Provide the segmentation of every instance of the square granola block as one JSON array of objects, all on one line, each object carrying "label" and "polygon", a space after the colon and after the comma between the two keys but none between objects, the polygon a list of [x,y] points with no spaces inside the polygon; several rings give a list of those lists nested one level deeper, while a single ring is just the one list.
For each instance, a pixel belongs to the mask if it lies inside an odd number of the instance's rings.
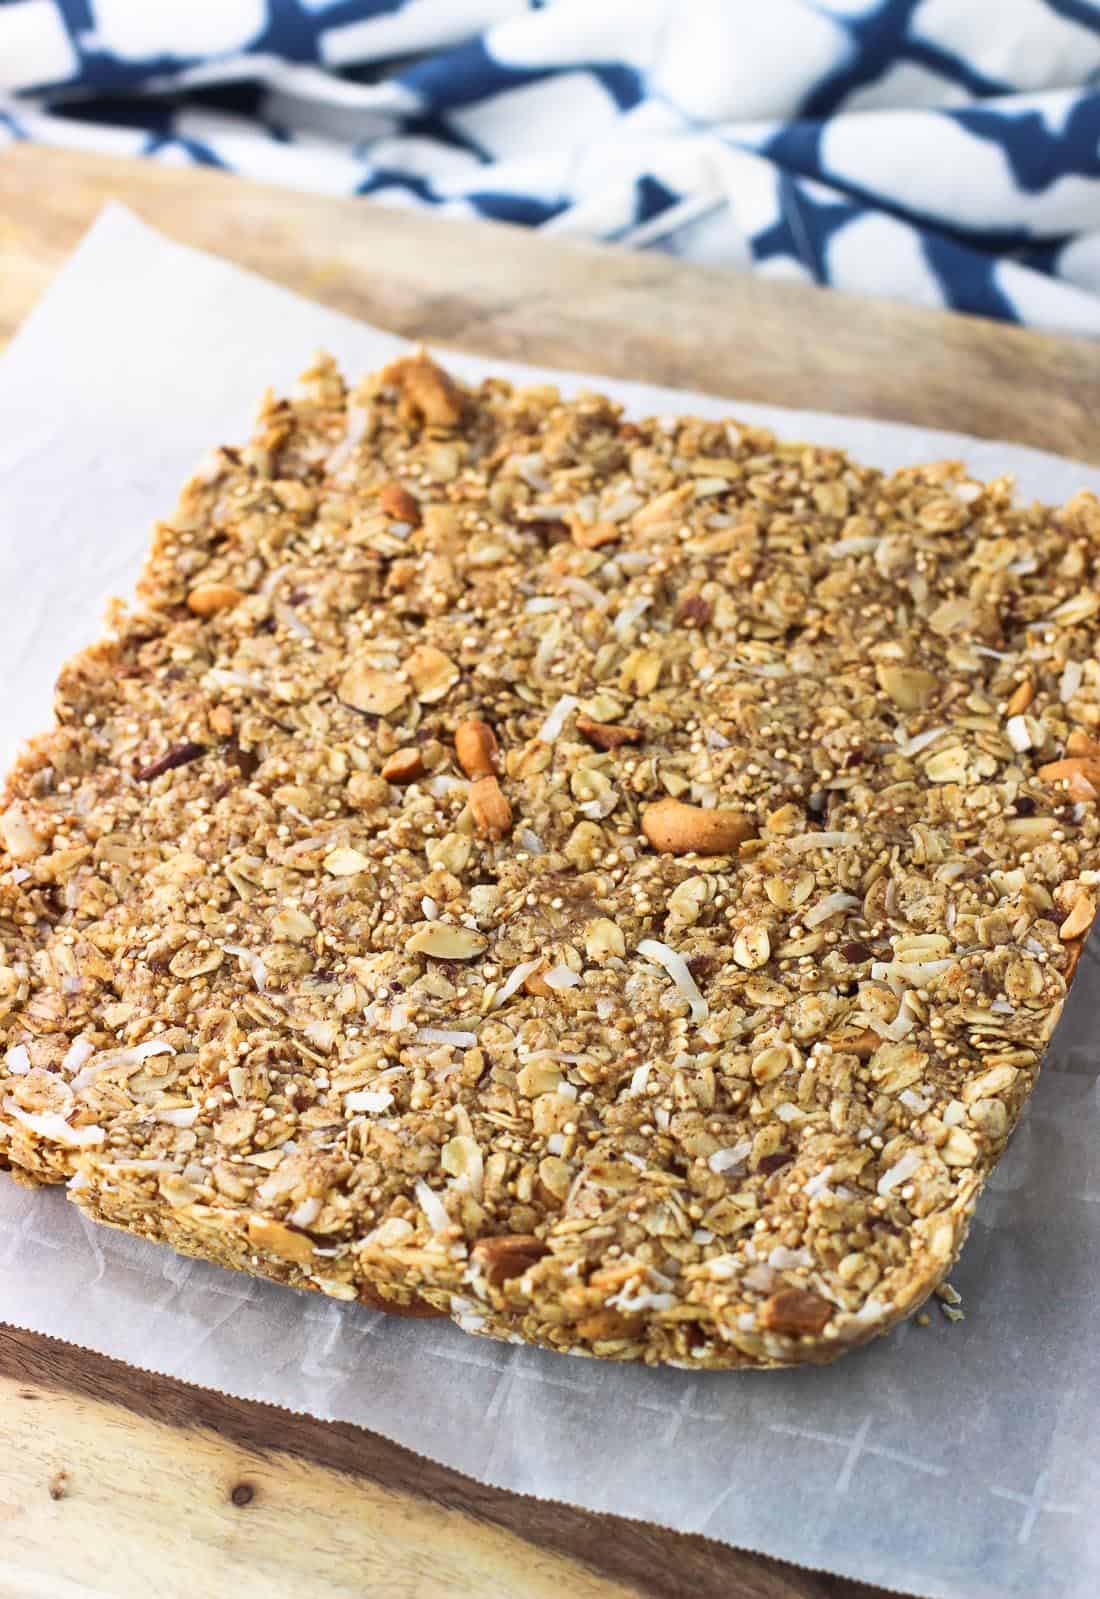
[{"label": "square granola block", "polygon": [[941,1282],[962,1245],[975,1201],[1028,1096],[1094,912],[1100,778],[1096,500],[1014,508],[1010,482],[976,483],[952,462],[883,475],[826,450],[729,422],[628,420],[605,397],[489,382],[470,392],[419,353],[349,389],[327,358],[306,373],[292,399],[266,399],[251,444],[212,453],[156,535],[135,603],[60,675],[54,728],[31,742],[8,779],[0,813],[0,1161],[18,1181],[61,1184],[87,1215],[224,1265],[408,1314],[448,1314],[469,1330],[618,1359],[730,1368],[829,1360],[907,1316]]}]

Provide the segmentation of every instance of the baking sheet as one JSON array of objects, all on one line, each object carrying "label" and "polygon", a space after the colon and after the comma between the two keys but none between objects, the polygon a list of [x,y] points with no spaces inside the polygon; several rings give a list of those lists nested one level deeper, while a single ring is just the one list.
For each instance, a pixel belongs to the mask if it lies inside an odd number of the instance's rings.
[{"label": "baking sheet", "polygon": [[[1097,993],[1097,958],[1087,950],[1070,1006],[1022,1125],[979,1206],[970,1241],[954,1276],[968,1319],[909,1325],[829,1369],[723,1374],[618,1367],[472,1338],[448,1323],[408,1322],[239,1277],[87,1222],[58,1192],[25,1192],[0,1173],[0,1318],[223,1392],[361,1424],[494,1485],[634,1517],[937,1599],[1091,1598],[1100,1591],[1098,1314],[1100,1307],[1100,1105],[1089,1025]],[[287,385],[323,345],[354,375],[391,357],[403,342],[157,235],[119,207],[105,212],[0,361],[0,753],[45,722],[58,663],[98,632],[104,598],[133,584],[154,517],[170,513],[180,484],[211,443],[242,439],[263,387]],[[1084,485],[1100,491],[1100,470],[1016,447],[890,424],[772,408],[593,378],[637,412],[735,414],[797,437],[842,444],[880,466],[960,455],[980,477],[1015,470],[1024,494],[1059,501]],[[456,356],[452,366],[475,379],[490,369],[582,387],[581,377]]]}]

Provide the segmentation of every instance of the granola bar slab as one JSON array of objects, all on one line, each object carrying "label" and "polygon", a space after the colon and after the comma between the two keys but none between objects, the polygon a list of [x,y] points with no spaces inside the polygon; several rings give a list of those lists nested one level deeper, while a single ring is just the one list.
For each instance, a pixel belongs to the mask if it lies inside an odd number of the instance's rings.
[{"label": "granola bar slab", "polygon": [[55,728],[33,742],[10,776],[0,814],[0,1159],[20,1181],[61,1182],[87,1215],[223,1264],[353,1301],[454,1317],[466,1329],[615,1358],[727,1368],[828,1360],[907,1316],[944,1276],[1034,1080],[1095,904],[1100,776],[1096,501],[1014,509],[1009,482],[975,483],[949,462],[884,476],[842,455],[729,422],[627,421],[606,398],[489,382],[471,393],[419,354],[349,390],[327,359],[306,374],[292,399],[268,399],[251,444],[211,455],[157,533],[135,605],[61,673]]}]

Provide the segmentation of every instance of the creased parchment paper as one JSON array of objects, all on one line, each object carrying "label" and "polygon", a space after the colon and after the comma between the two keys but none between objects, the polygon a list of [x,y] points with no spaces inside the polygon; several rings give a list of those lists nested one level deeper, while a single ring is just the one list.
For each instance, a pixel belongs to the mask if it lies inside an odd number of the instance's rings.
[{"label": "creased parchment paper", "polygon": [[[619,1367],[475,1339],[447,1323],[408,1322],[245,1279],[87,1222],[58,1192],[27,1193],[0,1173],[0,1320],[55,1335],[140,1366],[235,1394],[364,1425],[491,1484],[639,1518],[922,1595],[1092,1599],[1100,1590],[1100,1105],[1090,1029],[1098,990],[1096,956],[1087,952],[1068,1014],[1019,1131],[983,1199],[955,1281],[968,1319],[949,1325],[933,1301],[929,1328],[909,1325],[831,1368],[775,1373],[698,1374]],[[98,633],[104,597],[133,584],[154,516],[170,514],[179,486],[209,445],[242,439],[262,389],[291,383],[319,345],[331,349],[352,375],[390,358],[401,342],[156,235],[119,208],[104,214],[0,362],[0,749],[47,722],[52,681],[63,658]],[[1100,490],[1100,471],[1022,449],[893,425],[748,405],[593,378],[635,411],[733,413],[771,424],[788,436],[842,444],[879,466],[961,455],[979,477],[1015,469],[1024,493],[1057,502],[1084,485]],[[471,378],[504,365],[461,357],[453,365]],[[579,376],[516,368],[516,374],[579,386]]]}]

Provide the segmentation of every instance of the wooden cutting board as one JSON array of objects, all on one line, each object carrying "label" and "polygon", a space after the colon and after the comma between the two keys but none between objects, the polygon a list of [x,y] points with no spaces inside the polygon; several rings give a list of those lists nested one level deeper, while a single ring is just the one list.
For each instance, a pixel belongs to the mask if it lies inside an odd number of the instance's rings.
[{"label": "wooden cutting board", "polygon": [[[119,199],[172,237],[210,249],[336,308],[432,343],[766,401],[865,414],[1001,437],[1100,462],[1100,353],[1094,345],[937,313],[525,233],[271,188],[204,169],[176,169],[19,145],[0,157],[0,345],[11,336],[106,200]],[[354,1426],[323,1423],[157,1378],[38,1336],[0,1326],[0,1599],[193,1599],[196,1593],[252,1599],[385,1595],[389,1599],[623,1599],[629,1595],[735,1599],[872,1599],[877,1590],[736,1552],[711,1542],[488,1489]]]}]

